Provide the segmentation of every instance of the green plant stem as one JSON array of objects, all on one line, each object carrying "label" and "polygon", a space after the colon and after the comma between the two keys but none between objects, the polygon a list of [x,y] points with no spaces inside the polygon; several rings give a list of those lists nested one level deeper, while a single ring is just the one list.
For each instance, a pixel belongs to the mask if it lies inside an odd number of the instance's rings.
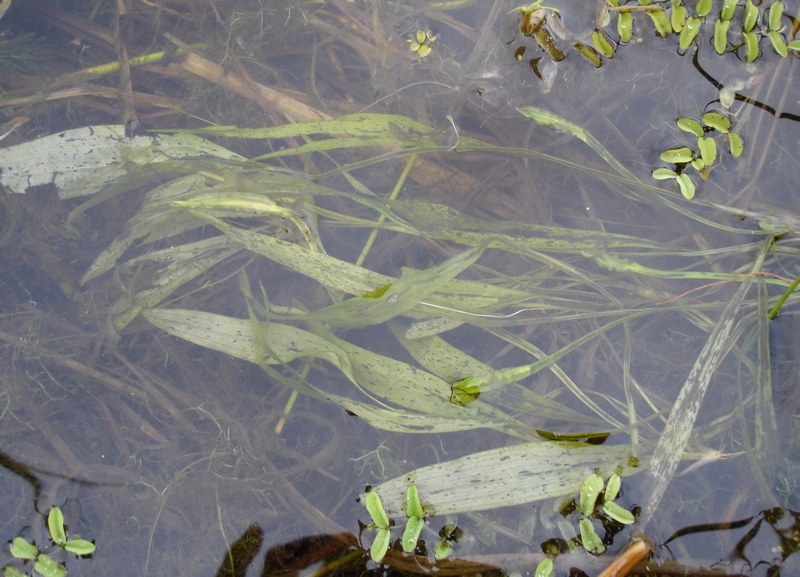
[{"label": "green plant stem", "polygon": [[799,275],[781,296],[775,304],[769,311],[769,317],[772,321],[777,317],[779,311],[792,292],[794,292],[800,283],[800,277]]},{"label": "green plant stem", "polygon": [[[417,154],[413,152],[409,158],[389,197],[390,202],[395,200],[406,181],[415,161]],[[372,229],[370,234],[361,253],[355,263],[358,266],[362,266],[365,259],[376,238],[380,229],[377,227]],[[382,224],[385,220],[385,214],[381,213],[378,219],[378,224]]]}]

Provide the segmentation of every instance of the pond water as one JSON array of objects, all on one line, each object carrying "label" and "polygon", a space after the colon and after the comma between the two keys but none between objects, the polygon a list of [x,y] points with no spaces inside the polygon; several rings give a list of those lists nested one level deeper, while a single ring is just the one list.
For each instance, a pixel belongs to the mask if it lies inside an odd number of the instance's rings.
[{"label": "pond water", "polygon": [[[25,538],[77,575],[532,575],[547,551],[554,559],[554,575],[597,575],[642,531],[656,546],[649,563],[662,574],[795,575],[800,544],[800,418],[796,297],[789,297],[773,321],[768,314],[799,273],[797,187],[800,107],[797,53],[781,57],[770,44],[769,2],[759,3],[759,57],[747,63],[744,1],[735,8],[724,55],[714,50],[715,3],[693,44],[682,51],[678,34],[655,33],[668,2],[609,11],[607,2],[549,2],[535,31],[551,53],[519,31],[526,18],[509,2],[294,1],[136,4],[121,24],[133,73],[127,102],[101,73],[68,74],[118,58],[99,38],[114,28],[113,7],[45,9],[15,4],[0,19],[1,42],[19,35],[43,53],[57,79],[31,90],[18,67],[0,96],[4,138],[0,145],[0,229],[2,380],[0,399],[2,539]],[[46,517],[53,505],[63,510],[69,537],[92,539],[98,548],[90,559],[68,555],[49,540]],[[390,550],[381,564],[370,559],[370,545],[380,534],[364,504],[366,486],[380,495],[392,521]],[[606,481],[619,471],[623,487],[616,499],[604,493],[584,516],[573,501],[595,470]],[[408,485],[417,487],[426,518],[415,552],[402,552],[400,540],[412,509],[405,502]],[[180,156],[170,128],[220,128],[199,135],[223,147]],[[83,126],[118,123],[121,117],[136,136],[100,129],[63,135],[23,149],[37,137]],[[787,1],[778,34],[793,41],[800,3]],[[592,53],[592,34],[603,30],[616,45],[613,58]],[[176,38],[192,48],[143,65],[134,58],[156,50],[174,50]],[[117,156],[94,156],[70,184],[57,179],[97,150],[117,150]],[[634,14],[633,38],[616,46],[620,14]],[[616,522],[604,511],[616,505],[636,516],[633,524]],[[435,562],[433,549],[444,540],[454,547],[448,560]],[[662,152],[689,147],[690,159],[669,163]],[[678,118],[695,118],[701,137],[677,127]],[[35,567],[6,555],[3,562],[31,575]],[[675,177],[691,180],[695,198],[685,199]],[[729,131],[741,135],[745,150],[734,158]],[[599,534],[604,552],[592,548],[583,523]],[[651,178],[657,168],[673,170],[672,179]]]}]

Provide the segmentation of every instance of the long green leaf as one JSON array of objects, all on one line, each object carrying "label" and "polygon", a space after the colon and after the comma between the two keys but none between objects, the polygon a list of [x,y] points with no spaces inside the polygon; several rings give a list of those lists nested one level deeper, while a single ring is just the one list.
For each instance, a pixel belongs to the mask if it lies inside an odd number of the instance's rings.
[{"label": "long green leaf", "polygon": [[372,352],[331,335],[324,338],[293,326],[272,322],[265,325],[263,336],[267,344],[263,348],[258,346],[252,321],[198,311],[175,309],[153,309],[144,312],[145,319],[166,332],[202,346],[268,367],[288,363],[299,358],[318,358],[336,366],[361,391],[365,393],[370,402],[356,398],[357,394],[347,397],[322,390],[296,378],[282,379],[277,371],[270,372],[271,376],[304,394],[331,401],[360,416],[377,428],[412,433],[459,431],[484,428],[491,428],[524,438],[533,436],[532,431],[503,412],[478,401],[468,407],[457,407],[449,403],[450,384],[427,372],[392,358]]}]

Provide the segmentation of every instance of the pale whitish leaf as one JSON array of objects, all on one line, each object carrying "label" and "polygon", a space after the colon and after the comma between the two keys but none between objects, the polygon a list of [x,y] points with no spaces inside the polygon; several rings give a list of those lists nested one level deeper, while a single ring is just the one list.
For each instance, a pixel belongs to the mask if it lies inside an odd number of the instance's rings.
[{"label": "pale whitish leaf", "polygon": [[237,138],[255,139],[278,138],[283,139],[303,136],[320,135],[378,138],[391,136],[395,138],[402,136],[418,139],[431,134],[432,128],[401,115],[366,113],[357,113],[337,117],[333,119],[285,124],[260,128],[241,128],[233,126],[217,126],[186,131],[195,134],[223,136]]},{"label": "pale whitish leaf", "polygon": [[393,282],[388,290],[378,298],[365,298],[358,296],[328,306],[310,313],[293,317],[296,320],[312,320],[321,321],[333,326],[342,327],[360,327],[379,324],[406,313],[418,306],[421,301],[471,265],[479,258],[483,251],[483,247],[474,247],[463,251],[440,264],[421,271],[408,272]]},{"label": "pale whitish leaf", "polygon": [[[131,273],[132,279],[136,280],[136,274],[142,274],[146,282],[139,278],[140,289],[114,307],[112,320],[114,328],[119,332],[138,316],[142,310],[157,306],[179,288],[190,281],[204,274],[213,266],[228,259],[242,249],[222,237],[212,237],[194,243],[182,244],[146,254],[127,262],[119,270]],[[140,270],[149,271],[143,275]]]},{"label": "pale whitish leaf", "polygon": [[149,192],[146,196],[142,209],[129,219],[124,233],[115,239],[98,255],[81,280],[83,284],[101,275],[112,268],[126,251],[138,241],[144,239],[143,243],[152,242],[177,235],[202,225],[201,221],[192,216],[166,206],[161,201],[180,196],[204,186],[205,178],[199,175],[190,175],[169,182]]},{"label": "pale whitish leaf", "polygon": [[238,228],[216,219],[210,219],[214,225],[229,238],[251,251],[266,257],[296,272],[315,280],[329,289],[341,291],[350,294],[358,295],[395,282],[394,278],[381,274],[294,243],[287,242],[272,236]]},{"label": "pale whitish leaf", "polygon": [[[397,282],[395,278],[375,272],[360,266],[296,244],[283,241],[272,236],[238,228],[216,219],[208,219],[224,234],[249,250],[275,261],[292,270],[315,280],[327,288],[353,295],[360,295]],[[434,316],[453,316],[445,307],[480,313],[485,307],[495,307],[504,302],[517,302],[532,296],[525,292],[474,281],[451,278],[424,300],[436,306],[420,308],[414,312]],[[409,270],[407,274],[413,274],[420,271]]]},{"label": "pale whitish leaf", "polygon": [[[718,366],[734,344],[736,334],[734,330],[741,305],[755,275],[751,274],[745,277],[740,286],[726,305],[703,347],[698,354],[691,370],[674,402],[666,424],[660,438],[644,480],[641,493],[649,496],[639,522],[645,527],[658,508],[691,436],[705,394]],[[751,269],[752,274],[760,271],[773,239],[769,237],[763,244]]]},{"label": "pale whitish leaf", "polygon": [[147,320],[164,331],[204,347],[254,363],[285,364],[302,357],[319,358],[331,363],[345,374],[351,381],[355,382],[348,354],[337,346],[310,332],[288,325],[273,323],[266,325],[264,330],[268,332],[269,347],[276,357],[261,358],[257,355],[252,326],[250,320],[233,318],[206,312],[182,309],[154,309],[145,311],[144,315]]},{"label": "pale whitish leaf", "polygon": [[51,135],[3,149],[0,159],[0,183],[12,192],[23,193],[31,187],[53,183],[62,199],[93,194],[102,190],[110,183],[126,176],[132,167],[140,166],[180,159],[216,157],[221,159],[240,160],[245,159],[220,146],[191,134],[128,137],[124,125],[102,125],[79,128]]},{"label": "pale whitish leaf", "polygon": [[268,357],[258,354],[251,321],[198,311],[175,309],[154,309],[143,312],[147,320],[164,331],[199,345],[255,363],[270,365],[284,364],[301,357],[319,358],[328,362],[343,372],[356,387],[396,405],[392,407],[363,402],[320,390],[297,378],[287,379],[286,383],[300,392],[334,402],[356,414],[378,428],[407,432],[433,432],[456,431],[480,428],[493,428],[515,434],[519,427],[512,418],[480,402],[461,408],[449,404],[450,387],[448,383],[431,374],[405,363],[367,350],[330,335],[327,339],[293,326],[276,323],[263,323],[263,329],[268,348],[274,356]]},{"label": "pale whitish leaf", "polygon": [[[454,383],[468,374],[486,374],[491,372],[491,368],[439,337],[430,337],[409,339],[400,323],[393,323],[389,325],[396,338],[421,366],[449,383]],[[509,414],[523,412],[529,416],[537,415],[551,419],[562,419],[568,422],[580,422],[588,420],[586,416],[559,403],[550,397],[532,392],[530,388],[518,383],[509,383],[502,387],[492,389],[488,386],[481,394],[480,399],[488,404]],[[533,438],[533,434],[522,438]]]},{"label": "pale whitish leaf", "polygon": [[537,225],[516,221],[480,219],[465,214],[448,206],[430,202],[399,199],[387,203],[394,214],[408,222],[413,222],[418,234],[425,237],[444,239],[467,245],[496,247],[510,252],[524,255],[534,251],[549,251],[580,254],[586,251],[595,251],[599,243],[608,248],[634,247],[640,249],[648,246],[657,247],[657,243],[626,235],[553,226]]},{"label": "pale whitish leaf", "polygon": [[[401,513],[405,502],[408,479],[413,478],[431,513],[436,515],[485,510],[574,494],[578,491],[587,475],[598,469],[603,474],[611,474],[617,467],[626,465],[630,449],[625,446],[594,446],[570,442],[533,442],[471,454],[460,458],[421,468],[376,486],[388,511],[394,513]],[[633,469],[624,467],[631,474]]]}]

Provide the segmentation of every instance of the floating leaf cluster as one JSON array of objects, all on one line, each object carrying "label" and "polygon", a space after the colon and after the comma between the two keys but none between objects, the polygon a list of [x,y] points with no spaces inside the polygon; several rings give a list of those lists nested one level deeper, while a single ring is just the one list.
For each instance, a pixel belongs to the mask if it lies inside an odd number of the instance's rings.
[{"label": "floating leaf cluster", "polygon": [[[22,537],[15,537],[10,543],[10,551],[13,557],[26,563],[33,560],[33,572],[44,577],[66,577],[67,571],[65,564],[55,559],[53,555],[41,551],[34,542],[29,541]],[[80,557],[89,557],[95,550],[95,544],[76,535],[68,539],[63,514],[59,507],[52,507],[49,513],[47,523],[51,541],[55,545],[68,552]],[[27,575],[9,564],[3,567],[3,574],[7,577],[20,577]]]},{"label": "floating leaf cluster", "polygon": [[731,131],[731,121],[725,114],[715,111],[711,111],[704,114],[700,121],[689,117],[679,118],[675,123],[682,132],[696,136],[696,149],[684,146],[667,149],[660,154],[661,160],[675,165],[675,168],[660,168],[653,171],[652,177],[657,180],[675,179],[684,197],[691,200],[694,196],[696,189],[695,184],[684,171],[688,168],[695,169],[702,180],[708,179],[711,168],[717,160],[717,140],[713,137],[717,134],[724,135],[727,141],[727,147],[733,157],[737,158],[743,153],[743,140],[739,134]]},{"label": "floating leaf cluster", "polygon": [[[383,502],[376,490],[371,489],[364,495],[364,503],[373,522],[367,528],[378,529],[370,548],[370,558],[376,562],[381,562],[389,548],[391,540],[391,528],[395,522],[390,519],[384,507]],[[418,541],[425,524],[428,508],[424,507],[420,500],[418,490],[415,483],[411,481],[408,485],[406,495],[405,512],[407,519],[401,541],[403,552],[412,554],[416,549]],[[435,559],[445,559],[452,551],[452,541],[459,538],[460,532],[453,523],[448,523],[439,531],[440,539],[435,549]]]},{"label": "floating leaf cluster", "polygon": [[[622,525],[629,525],[635,522],[634,515],[628,510],[616,503],[621,487],[621,478],[617,473],[611,475],[606,484],[598,473],[593,473],[585,479],[580,491],[578,507],[580,515],[579,528],[582,545],[587,552],[597,555],[601,554],[606,550],[602,539],[598,536],[592,522],[592,518],[604,517],[606,519]],[[602,504],[598,508],[597,501],[602,492],[603,498]]]},{"label": "floating leaf cluster", "polygon": [[433,45],[437,39],[435,35],[429,31],[419,30],[415,33],[414,38],[408,40],[410,51],[415,53],[420,59],[429,55],[433,49]]},{"label": "floating leaf cluster", "polygon": [[[591,31],[591,43],[571,40],[574,50],[598,69],[605,59],[614,59],[618,46],[630,43],[636,28],[635,21],[648,20],[659,37],[677,36],[679,50],[685,51],[695,44],[703,27],[708,26],[710,36],[713,28],[713,46],[717,54],[733,53],[748,63],[752,63],[762,54],[760,46],[765,39],[769,41],[775,53],[786,58],[790,51],[800,51],[800,39],[796,39],[797,27],[785,26],[784,3],[779,1],[757,5],[751,0],[724,0],[718,13],[713,12],[714,4],[711,0],[698,0],[692,9],[687,7],[682,0],[656,1],[642,0],[624,3],[619,0],[606,0],[605,13],[598,18],[600,26]],[[716,159],[716,142],[706,134],[712,129],[727,135],[728,147],[734,159],[741,155],[744,143],[738,134],[729,131],[729,126],[724,129],[710,124],[689,126],[688,121],[694,119],[679,119],[679,128],[698,137],[696,151],[683,147],[666,151],[661,156],[662,160],[675,164],[692,166],[703,180],[708,177],[709,169]],[[525,36],[532,37],[554,62],[558,62],[566,58],[556,39],[562,29],[557,9],[542,6],[540,1],[517,9],[521,16],[520,30]],[[677,182],[684,197],[692,199],[696,191],[696,184],[679,166],[674,170],[663,168],[654,171],[653,177],[660,180],[673,179]],[[541,79],[538,69],[539,58],[531,58],[530,64],[533,71]],[[612,25],[612,14],[616,16],[616,41],[608,30]],[[517,49],[516,55],[519,60],[525,49]]]}]

